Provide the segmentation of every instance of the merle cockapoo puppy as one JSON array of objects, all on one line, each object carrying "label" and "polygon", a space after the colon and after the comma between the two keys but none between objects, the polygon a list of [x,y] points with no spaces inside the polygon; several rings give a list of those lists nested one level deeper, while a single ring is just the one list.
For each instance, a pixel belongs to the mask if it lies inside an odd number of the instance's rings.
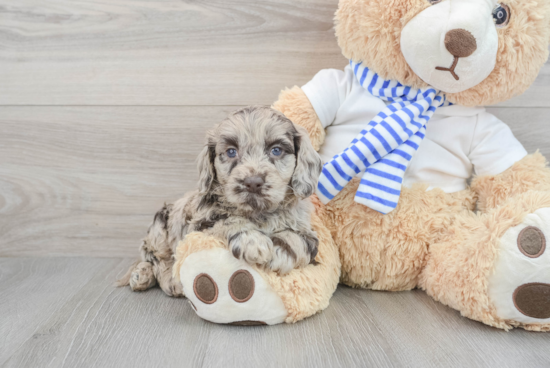
[{"label": "merle cockapoo puppy", "polygon": [[295,125],[281,113],[268,107],[251,106],[237,111],[208,131],[205,145],[199,156],[198,165],[200,176],[197,190],[190,192],[173,204],[165,205],[156,215],[140,248],[141,257],[117,284],[121,286],[129,284],[134,291],[145,290],[157,284],[170,296],[182,296],[181,281],[172,278],[173,255],[179,242],[188,233],[195,231],[205,231],[225,239],[234,256],[252,264],[258,264],[283,274],[297,267],[303,267],[314,261],[317,251],[318,240],[310,224],[310,216],[313,209],[308,197],[314,192],[322,165],[321,159],[313,148],[304,129]]}]

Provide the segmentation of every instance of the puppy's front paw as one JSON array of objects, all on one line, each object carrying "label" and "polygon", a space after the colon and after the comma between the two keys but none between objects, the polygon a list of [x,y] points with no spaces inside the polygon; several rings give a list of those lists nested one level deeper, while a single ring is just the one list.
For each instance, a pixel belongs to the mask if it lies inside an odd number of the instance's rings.
[{"label": "puppy's front paw", "polygon": [[238,259],[243,259],[250,264],[255,264],[264,265],[271,261],[273,244],[271,239],[258,231],[247,231],[236,234],[229,240],[229,245],[233,255]]},{"label": "puppy's front paw", "polygon": [[298,234],[291,231],[283,231],[273,236],[272,240],[274,245],[273,250],[273,257],[268,266],[273,270],[278,272],[283,275],[298,267],[304,267],[313,262],[317,254],[318,241],[315,233],[307,234]]}]

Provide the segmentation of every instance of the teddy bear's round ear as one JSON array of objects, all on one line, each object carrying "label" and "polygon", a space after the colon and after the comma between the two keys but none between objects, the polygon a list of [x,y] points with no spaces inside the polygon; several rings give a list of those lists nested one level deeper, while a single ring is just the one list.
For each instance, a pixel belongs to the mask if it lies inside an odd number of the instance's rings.
[{"label": "teddy bear's round ear", "polygon": [[404,1],[382,0],[340,0],[338,9],[335,15],[335,33],[343,54],[347,58],[368,65],[369,69],[376,71],[382,78],[396,80],[408,86],[419,87],[426,85],[412,70],[405,60],[400,47],[400,30],[415,16],[431,6],[429,0],[408,0]]}]

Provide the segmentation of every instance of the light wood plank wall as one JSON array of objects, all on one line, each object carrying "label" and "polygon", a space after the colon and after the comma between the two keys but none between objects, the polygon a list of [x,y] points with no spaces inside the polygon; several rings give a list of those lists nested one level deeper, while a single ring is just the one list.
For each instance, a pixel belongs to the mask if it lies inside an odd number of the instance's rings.
[{"label": "light wood plank wall", "polygon": [[[320,69],[346,66],[334,36],[332,20],[338,0],[220,0],[216,1],[134,0],[3,0],[0,11],[0,256],[133,256],[153,214],[164,202],[174,200],[195,185],[197,177],[194,161],[202,143],[205,130],[236,108],[248,104],[272,104],[282,88],[305,83]],[[548,62],[529,92],[489,110],[508,124],[530,152],[539,149],[550,158],[548,119],[550,115],[550,66]]]}]

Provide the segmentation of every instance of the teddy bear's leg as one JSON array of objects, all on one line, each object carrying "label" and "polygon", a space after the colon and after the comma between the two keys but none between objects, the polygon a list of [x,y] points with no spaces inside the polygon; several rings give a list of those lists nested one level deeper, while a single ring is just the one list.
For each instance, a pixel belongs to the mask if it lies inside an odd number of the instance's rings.
[{"label": "teddy bear's leg", "polygon": [[[190,254],[181,264],[179,274],[184,292],[194,310],[201,318],[215,323],[252,325],[275,324],[283,322],[288,314],[283,302],[259,271],[245,261],[235,258],[226,247],[213,247],[213,248]],[[202,234],[203,242],[211,241],[206,235]],[[194,241],[191,237],[185,242]]]},{"label": "teddy bear's leg", "polygon": [[294,123],[306,129],[309,135],[312,144],[315,150],[318,151],[325,139],[325,131],[314,109],[306,95],[298,86],[295,86],[290,89],[286,89],[281,92],[277,101],[273,104],[273,108],[281,112]]},{"label": "teddy bear's leg", "polygon": [[349,286],[391,291],[410,290],[417,286],[419,275],[425,264],[429,244],[435,240],[451,221],[453,214],[468,209],[472,209],[475,204],[475,199],[472,192],[465,191],[449,195],[438,189],[427,191],[425,186],[418,185],[411,188],[403,188],[397,208],[388,214],[384,215],[354,201],[359,179],[355,178],[326,206],[330,219],[326,222],[331,228],[333,239],[339,248],[342,267],[341,281]]},{"label": "teddy bear's leg", "polygon": [[458,213],[446,234],[437,242],[430,245],[427,263],[420,277],[419,286],[435,299],[458,310],[465,316],[498,328],[509,329],[516,326],[531,330],[544,331],[550,330],[550,252],[545,245],[550,238],[550,192],[532,191],[518,195],[486,213]]},{"label": "teddy bear's leg", "polygon": [[223,241],[201,232],[189,233],[176,249],[176,263],[174,267],[174,277],[180,279],[183,286],[183,290],[197,314],[202,318],[215,323],[252,325],[253,324],[275,324],[283,322],[292,323],[316,313],[327,307],[330,298],[338,285],[340,267],[337,250],[328,231],[317,216],[313,216],[312,223],[319,239],[319,250],[315,263],[302,268],[296,269],[283,276],[248,263],[233,256]]},{"label": "teddy bear's leg", "polygon": [[546,250],[546,242],[550,235],[550,171],[543,156],[537,153],[526,157],[501,174],[476,178],[472,183],[472,189],[479,195],[478,214],[457,214],[453,223],[440,241],[431,245],[427,264],[420,281],[420,286],[436,299],[459,310],[464,315],[496,327],[508,329],[514,326],[519,326],[533,330],[550,330],[550,252]]}]

